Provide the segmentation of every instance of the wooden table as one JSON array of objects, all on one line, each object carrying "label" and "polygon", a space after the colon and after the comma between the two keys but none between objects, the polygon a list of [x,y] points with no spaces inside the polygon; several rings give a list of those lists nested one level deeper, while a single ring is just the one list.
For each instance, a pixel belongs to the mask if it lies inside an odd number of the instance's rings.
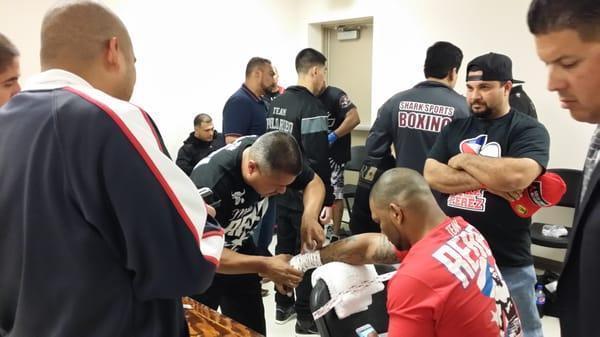
[{"label": "wooden table", "polygon": [[220,313],[192,299],[185,297],[183,301],[186,319],[188,323],[189,329],[190,337],[264,337],[264,336]]}]

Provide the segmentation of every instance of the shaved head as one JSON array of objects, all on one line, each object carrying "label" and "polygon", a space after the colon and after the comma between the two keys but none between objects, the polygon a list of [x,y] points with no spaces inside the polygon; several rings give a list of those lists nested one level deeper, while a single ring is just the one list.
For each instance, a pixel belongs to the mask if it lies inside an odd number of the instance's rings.
[{"label": "shaved head", "polygon": [[131,41],[126,28],[119,18],[109,9],[101,4],[89,1],[71,1],[64,2],[48,11],[45,16],[42,24],[41,41],[41,61],[43,69],[55,68],[54,64],[63,63],[67,60],[71,62],[87,63],[101,55],[103,49],[110,38],[115,37],[120,38],[123,48],[131,49]]},{"label": "shaved head", "polygon": [[395,168],[385,172],[379,179],[372,189],[370,196],[372,203],[378,207],[385,207],[391,203],[395,203],[416,210],[429,207],[431,202],[435,203],[435,200],[427,183],[423,177],[417,172],[413,170],[405,168]]},{"label": "shaved head", "polygon": [[446,216],[437,203],[425,179],[416,171],[405,168],[395,168],[387,171],[381,176],[372,189],[369,202],[373,220],[380,225],[381,230],[398,249],[407,249],[426,235],[428,231],[443,221]]},{"label": "shaved head", "polygon": [[[128,99],[131,94],[135,80],[135,71],[127,68],[133,65],[134,59],[131,39],[123,22],[108,8],[101,4],[90,1],[65,1],[50,9],[46,14],[42,23],[40,56],[42,71],[54,68],[63,69],[74,73],[82,77],[99,89],[119,98]],[[120,78],[123,82],[113,78],[109,78],[104,72],[122,72],[111,76],[128,76],[133,78]],[[129,96],[125,93],[130,88]],[[113,49],[113,55],[109,52]]]}]

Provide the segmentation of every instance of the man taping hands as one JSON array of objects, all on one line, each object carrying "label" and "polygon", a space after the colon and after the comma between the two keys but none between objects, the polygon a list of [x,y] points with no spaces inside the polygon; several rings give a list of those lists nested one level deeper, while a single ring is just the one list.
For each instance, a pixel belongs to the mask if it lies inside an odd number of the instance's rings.
[{"label": "man taping hands", "polygon": [[224,229],[225,243],[217,273],[211,286],[206,292],[192,297],[214,309],[221,307],[221,312],[260,333],[266,332],[263,303],[261,293],[261,278],[274,281],[279,289],[297,287],[302,279],[303,274],[290,266],[288,262],[292,255],[282,254],[274,256],[263,256],[262,251],[256,247],[251,235],[267,211],[272,196],[283,193],[289,188],[301,190],[303,198],[302,228],[308,240],[322,242],[323,230],[319,222],[325,191],[324,183],[303,160],[299,147],[294,138],[284,132],[275,131],[259,136],[245,136],[211,154],[198,163],[191,174],[191,178],[198,188],[207,187],[214,192],[214,203],[219,202],[216,217]]}]

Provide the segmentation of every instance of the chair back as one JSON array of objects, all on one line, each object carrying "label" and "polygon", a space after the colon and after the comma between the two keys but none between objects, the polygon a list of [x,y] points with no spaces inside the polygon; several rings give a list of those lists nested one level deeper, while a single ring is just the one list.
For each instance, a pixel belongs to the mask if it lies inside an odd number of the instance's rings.
[{"label": "chair back", "polygon": [[365,146],[364,145],[361,145],[357,146],[353,146],[351,149],[351,159],[347,162],[345,166],[345,170],[354,171],[359,172],[362,166],[363,162],[367,155]]}]

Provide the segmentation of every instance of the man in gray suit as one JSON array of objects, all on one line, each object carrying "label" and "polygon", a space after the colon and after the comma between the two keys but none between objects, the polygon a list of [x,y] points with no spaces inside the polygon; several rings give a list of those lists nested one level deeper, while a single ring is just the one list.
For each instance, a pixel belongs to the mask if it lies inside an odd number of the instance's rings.
[{"label": "man in gray suit", "polygon": [[559,281],[558,294],[561,308],[560,319],[562,336],[598,336],[597,323],[598,303],[600,303],[600,295],[595,289],[600,282],[600,271],[597,267],[599,262],[600,250],[600,168],[598,164],[600,155],[600,4],[597,0],[534,0],[529,7],[528,22],[531,33],[535,35],[535,40],[538,56],[548,66],[548,89],[558,93],[562,108],[568,109],[575,120],[597,125],[589,148],[584,167],[584,174],[579,202],[576,208],[573,229],[563,271]]}]

